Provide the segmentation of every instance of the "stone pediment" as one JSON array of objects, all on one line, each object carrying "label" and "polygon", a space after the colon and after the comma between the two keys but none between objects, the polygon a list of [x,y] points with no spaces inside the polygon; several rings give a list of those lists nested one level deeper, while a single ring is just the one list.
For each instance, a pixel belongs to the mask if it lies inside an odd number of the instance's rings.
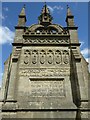
[{"label": "stone pediment", "polygon": [[39,35],[46,34],[44,35],[48,34],[52,34],[51,35],[55,34],[68,35],[69,35],[67,30],[63,27],[59,25],[55,24],[51,24],[47,26],[46,26],[39,24],[33,24],[32,26],[28,27],[27,28],[24,35],[37,34],[41,34]]},{"label": "stone pediment", "polygon": [[[23,36],[24,37],[23,42],[25,44],[51,44],[49,45],[54,44],[69,44],[69,38],[70,40],[69,36],[70,38],[68,31],[68,30],[61,26],[57,24],[51,24],[46,26],[39,24],[34,24],[31,26],[26,28],[26,30]],[[56,37],[53,37],[54,36]]]}]

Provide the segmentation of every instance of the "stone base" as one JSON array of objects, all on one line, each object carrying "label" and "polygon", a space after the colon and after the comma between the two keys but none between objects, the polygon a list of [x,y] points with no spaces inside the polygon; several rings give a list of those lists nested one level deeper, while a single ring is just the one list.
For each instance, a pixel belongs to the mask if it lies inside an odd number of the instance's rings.
[{"label": "stone base", "polygon": [[6,118],[73,118],[71,119],[75,120],[76,116],[76,111],[34,111],[30,112],[29,110],[28,112],[22,111],[24,112],[21,111],[16,113],[14,112],[10,113],[12,112],[5,112],[1,113],[4,115],[1,117]]},{"label": "stone base", "polygon": [[[10,112],[12,111],[6,112],[2,112],[2,117],[3,119],[1,120],[7,120],[11,118],[13,118],[10,120],[24,120],[26,118],[34,118],[32,120],[36,119],[34,120],[36,120],[40,118],[40,120],[41,120],[45,119],[43,120],[50,118],[48,119],[55,118],[55,120],[58,118],[58,120],[63,120],[61,119],[66,120],[89,120],[88,111],[87,112],[83,112],[77,113],[77,109],[76,111],[74,110],[66,110],[68,111],[64,110],[56,110],[58,111],[54,110],[50,111],[52,110],[41,110],[33,111],[35,110],[29,111],[24,111],[20,110],[22,111],[16,111],[12,112],[14,111]],[[23,119],[20,119],[21,118]]]},{"label": "stone base", "polygon": [[[15,117],[15,120],[19,118],[43,118],[41,119],[46,118],[59,118],[60,120],[64,119],[65,120],[82,120],[86,118],[87,120],[88,116],[88,111],[83,111],[82,112],[82,108],[85,110],[87,109],[83,107],[86,107],[84,106],[80,109],[79,111],[75,105],[71,103],[70,105],[70,103],[66,105],[65,103],[63,107],[57,107],[57,110],[55,107],[50,109],[51,108],[45,108],[47,107],[43,106],[44,107],[43,109],[39,109],[34,106],[31,107],[29,106],[25,108],[24,104],[26,105],[23,101],[23,106],[22,108],[22,104],[20,104],[15,101],[9,101],[2,105],[2,116],[3,120],[5,118],[6,120],[12,118],[14,119]],[[79,119],[76,118],[81,118]],[[26,103],[28,103],[27,101]],[[64,109],[61,109],[62,108]]]}]

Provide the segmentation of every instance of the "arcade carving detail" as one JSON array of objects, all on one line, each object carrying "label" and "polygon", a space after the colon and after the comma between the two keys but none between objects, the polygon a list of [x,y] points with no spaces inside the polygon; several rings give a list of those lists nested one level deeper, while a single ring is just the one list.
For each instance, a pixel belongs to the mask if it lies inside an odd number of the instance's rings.
[{"label": "arcade carving detail", "polygon": [[68,65],[69,63],[69,55],[70,57],[69,52],[68,50],[28,50],[28,49],[24,51],[24,64],[28,65],[29,63],[33,65],[36,64],[40,64],[44,65],[43,64],[51,65],[54,64],[52,65],[59,64],[64,64]]},{"label": "arcade carving detail", "polygon": [[61,53],[59,50],[56,50],[55,53],[55,62],[56,64],[60,64],[62,60]]},{"label": "arcade carving detail", "polygon": [[53,51],[51,50],[50,49],[47,53],[47,60],[49,64],[52,64],[53,62]]},{"label": "arcade carving detail", "polygon": [[24,60],[25,65],[26,64],[30,63],[29,62],[30,51],[29,50],[25,50],[24,53],[24,57],[25,55]]},{"label": "arcade carving detail", "polygon": [[46,54],[44,50],[41,50],[40,53],[40,63],[43,64],[45,63],[45,58]]},{"label": "arcade carving detail", "polygon": [[69,55],[68,51],[64,50],[63,53],[63,62],[66,64],[70,63],[69,62],[69,60],[68,57],[69,59]]},{"label": "arcade carving detail", "polygon": [[33,64],[36,64],[37,62],[38,53],[37,50],[33,50],[32,53],[31,59]]}]

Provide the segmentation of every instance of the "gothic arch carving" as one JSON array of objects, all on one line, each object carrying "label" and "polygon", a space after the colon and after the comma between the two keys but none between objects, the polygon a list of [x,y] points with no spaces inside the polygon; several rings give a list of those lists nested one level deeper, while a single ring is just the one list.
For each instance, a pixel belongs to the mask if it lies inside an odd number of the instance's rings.
[{"label": "gothic arch carving", "polygon": [[28,65],[29,64],[38,64],[36,63],[42,64],[42,65],[46,63],[49,64],[54,64],[52,63],[59,64],[69,64],[69,51],[67,50],[57,50],[59,49],[55,50],[46,50],[48,51],[41,49],[42,50],[37,50],[33,49],[35,50],[30,50],[26,49],[25,51],[24,49],[24,64]]},{"label": "gothic arch carving", "polygon": [[56,64],[60,64],[62,61],[61,51],[57,50],[55,52],[55,62]]},{"label": "gothic arch carving", "polygon": [[43,50],[41,50],[40,53],[40,63],[43,64],[45,63],[46,52]]},{"label": "gothic arch carving", "polygon": [[24,51],[25,58],[24,56],[24,62],[25,64],[29,64],[30,51],[27,49]]},{"label": "gothic arch carving", "polygon": [[51,24],[53,25],[49,25],[48,28],[49,29],[53,29],[57,31],[58,33],[62,33],[63,31],[63,27],[60,26],[55,24]]},{"label": "gothic arch carving", "polygon": [[49,64],[52,64],[53,62],[53,51],[51,50],[50,49],[47,53],[47,60]]},{"label": "gothic arch carving", "polygon": [[39,24],[35,24],[31,26],[27,29],[30,31],[33,32],[37,31],[35,30],[39,28],[44,28],[44,26]]},{"label": "gothic arch carving", "polygon": [[37,63],[38,51],[37,50],[33,50],[32,53],[32,63],[35,64]]},{"label": "gothic arch carving", "polygon": [[54,30],[56,33],[62,33],[66,34],[66,30],[61,26],[56,24],[53,24],[49,25],[46,27],[40,24],[33,24],[33,25],[27,28],[26,30],[26,34],[30,32],[38,33],[36,32],[39,31],[41,33],[45,32],[46,33],[53,33]]},{"label": "gothic arch carving", "polygon": [[70,63],[69,62],[69,52],[66,50],[64,50],[63,53],[63,62],[66,64]]}]

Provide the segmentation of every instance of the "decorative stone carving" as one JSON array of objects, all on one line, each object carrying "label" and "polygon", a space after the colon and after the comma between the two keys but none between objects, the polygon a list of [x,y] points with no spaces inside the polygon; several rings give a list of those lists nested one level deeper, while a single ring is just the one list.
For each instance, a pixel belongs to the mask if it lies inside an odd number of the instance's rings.
[{"label": "decorative stone carving", "polygon": [[50,49],[47,53],[47,60],[49,64],[52,64],[53,62],[53,51],[51,50]]},{"label": "decorative stone carving", "polygon": [[24,63],[26,64],[30,64],[29,63],[30,58],[29,60],[30,55],[30,51],[28,49],[24,51],[24,55],[25,55],[24,59]]},{"label": "decorative stone carving", "polygon": [[23,39],[23,43],[25,44],[29,44],[27,43],[32,44],[69,44],[69,39],[63,38],[64,39],[56,38],[40,38],[42,37],[38,38],[37,37],[35,38],[27,38]]},{"label": "decorative stone carving", "polygon": [[24,60],[24,63],[27,64],[29,63],[29,57],[27,55]]},{"label": "decorative stone carving", "polygon": [[24,59],[24,63],[26,64],[30,63],[30,53],[31,55],[31,62],[32,60],[31,64],[36,64],[38,61],[38,64],[45,64],[46,63],[51,64],[55,63],[56,64],[69,64],[69,51],[67,50],[35,50],[29,51],[31,50],[25,50],[24,55],[25,56]]},{"label": "decorative stone carving", "polygon": [[40,63],[43,64],[45,63],[45,60],[46,54],[44,50],[41,50],[40,53]]},{"label": "decorative stone carving", "polygon": [[33,50],[32,53],[32,63],[35,64],[37,63],[37,59],[38,51],[37,50]]},{"label": "decorative stone carving", "polygon": [[38,31],[37,33],[37,30],[41,31],[39,33],[40,34],[42,35],[43,33],[48,34],[48,33],[51,34],[55,34],[55,33],[51,32],[54,30],[56,30],[56,35],[57,34],[63,34],[61,35],[65,34],[68,35],[68,31],[66,29],[59,25],[55,24],[51,24],[46,27],[42,25],[38,24],[35,24],[31,26],[26,29],[25,34],[26,36],[27,34],[30,35],[33,33],[34,35],[38,33]]},{"label": "decorative stone carving", "polygon": [[26,49],[24,52],[24,54],[27,55],[25,56],[30,55],[30,50]]},{"label": "decorative stone carving", "polygon": [[55,62],[56,64],[60,64],[62,61],[61,56],[61,52],[58,50],[56,50],[55,53]]},{"label": "decorative stone carving", "polygon": [[66,50],[64,50],[63,53],[63,63],[68,64],[69,62],[69,52]]}]

